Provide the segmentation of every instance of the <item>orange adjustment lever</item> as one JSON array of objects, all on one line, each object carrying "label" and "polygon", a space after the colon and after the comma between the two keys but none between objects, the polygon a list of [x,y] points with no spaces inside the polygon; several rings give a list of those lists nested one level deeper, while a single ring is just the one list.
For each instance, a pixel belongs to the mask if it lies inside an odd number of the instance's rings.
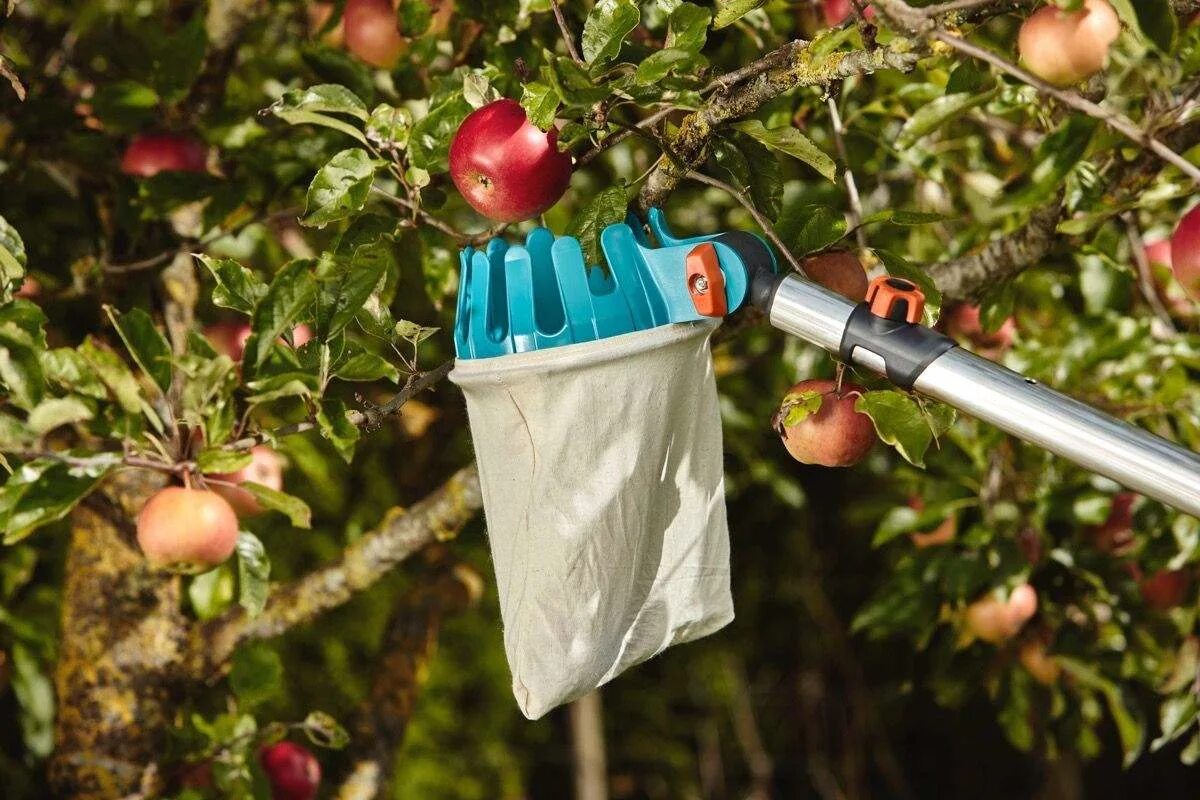
[{"label": "orange adjustment lever", "polygon": [[720,267],[718,256],[714,246],[710,243],[703,243],[692,249],[686,257],[686,280],[689,294],[698,313],[710,317],[723,317],[728,313],[725,288],[725,279]]},{"label": "orange adjustment lever", "polygon": [[923,292],[913,283],[905,279],[884,275],[874,279],[869,285],[865,299],[869,305],[871,313],[877,316],[893,320],[903,320],[915,324],[921,322],[925,298]]}]

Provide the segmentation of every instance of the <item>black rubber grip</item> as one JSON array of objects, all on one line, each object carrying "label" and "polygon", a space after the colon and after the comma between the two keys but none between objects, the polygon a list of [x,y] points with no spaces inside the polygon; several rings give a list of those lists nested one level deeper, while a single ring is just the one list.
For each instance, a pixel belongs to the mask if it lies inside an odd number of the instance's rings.
[{"label": "black rubber grip", "polygon": [[956,345],[952,339],[925,326],[881,317],[872,313],[866,302],[859,304],[852,313],[843,334],[839,350],[840,359],[847,364],[851,364],[854,348],[861,347],[883,358],[887,378],[901,389],[912,390],[917,379],[929,364]]},{"label": "black rubber grip", "polygon": [[785,276],[775,272],[774,261],[768,246],[755,235],[742,231],[733,231],[720,234],[715,240],[733,249],[738,255],[746,269],[748,281],[747,303],[769,314],[775,292]]}]

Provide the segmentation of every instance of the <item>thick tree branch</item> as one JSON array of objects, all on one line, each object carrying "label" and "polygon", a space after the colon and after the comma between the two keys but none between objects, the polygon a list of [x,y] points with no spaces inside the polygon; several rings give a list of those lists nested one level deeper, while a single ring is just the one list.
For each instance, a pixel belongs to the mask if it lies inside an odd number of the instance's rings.
[{"label": "thick tree branch", "polygon": [[1035,211],[1026,225],[1013,233],[990,242],[978,250],[962,257],[934,264],[926,269],[946,300],[977,300],[992,287],[1015,276],[1028,267],[1042,260],[1054,244],[1056,230],[1062,211],[1061,199]]},{"label": "thick tree branch", "polygon": [[434,653],[443,620],[476,604],[483,594],[483,579],[467,565],[443,559],[446,563],[437,564],[432,575],[426,577],[399,601],[388,624],[372,690],[352,727],[355,756],[350,774],[343,782],[337,796],[338,800],[371,800],[382,795],[389,783],[396,755],[401,746]]},{"label": "thick tree branch", "polygon": [[852,76],[868,74],[884,69],[911,70],[926,51],[911,48],[905,40],[898,40],[890,46],[876,49],[834,53],[814,61],[807,46],[797,47],[793,41],[783,46],[786,56],[779,65],[771,67],[729,90],[717,91],[705,105],[682,120],[679,130],[668,143],[674,158],[664,159],[649,175],[640,192],[638,203],[642,211],[663,203],[685,177],[704,160],[710,140],[721,124],[749,116],[769,101],[798,87],[826,84]]},{"label": "thick tree branch", "polygon": [[393,568],[432,542],[453,538],[481,507],[482,499],[476,469],[473,464],[462,469],[436,490],[409,509],[394,508],[377,528],[347,547],[339,559],[288,584],[274,588],[264,610],[258,616],[250,617],[241,609],[236,609],[200,629],[193,644],[193,672],[202,677],[215,677],[239,644],[249,640],[273,637],[343,604],[356,594],[372,586]]}]

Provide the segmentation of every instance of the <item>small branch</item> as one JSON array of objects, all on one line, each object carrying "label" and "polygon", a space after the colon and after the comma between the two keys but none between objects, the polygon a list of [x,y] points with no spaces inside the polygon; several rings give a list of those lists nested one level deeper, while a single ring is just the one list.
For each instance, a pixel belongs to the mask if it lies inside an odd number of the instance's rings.
[{"label": "small branch", "polygon": [[1145,244],[1140,231],[1132,214],[1124,214],[1122,218],[1134,261],[1137,268],[1139,288],[1154,314],[1163,325],[1168,337],[1174,337],[1178,335],[1173,319],[1159,296],[1151,265],[1145,251]]},{"label": "small branch", "polygon": [[607,762],[603,723],[603,714],[600,689],[596,689],[571,703],[568,709],[570,723],[575,790],[575,800],[607,800],[609,795],[608,788]]},{"label": "small branch", "polygon": [[474,246],[485,243],[507,227],[502,224],[474,234],[468,234],[458,230],[421,208],[410,200],[391,194],[374,185],[370,191],[383,199],[411,212],[420,221],[434,228],[453,239],[460,246]]},{"label": "small branch", "polygon": [[473,464],[460,470],[443,485],[408,509],[397,508],[388,513],[378,527],[349,545],[337,560],[285,585],[274,587],[264,611],[251,618],[240,607],[199,628],[192,644],[192,673],[204,678],[215,678],[239,645],[246,641],[274,637],[340,606],[357,594],[372,586],[398,565],[429,544],[453,538],[481,507],[482,501],[476,468]]},{"label": "small branch", "polygon": [[711,138],[722,124],[751,115],[772,99],[802,86],[823,85],[855,75],[869,74],[884,69],[911,70],[926,51],[912,48],[912,42],[898,40],[892,46],[846,52],[835,52],[815,61],[807,58],[808,47],[789,43],[781,48],[780,63],[731,90],[715,92],[705,105],[683,119],[678,130],[668,143],[675,157],[663,160],[649,175],[639,195],[638,204],[641,211],[662,204],[684,178],[703,161]]},{"label": "small branch", "polygon": [[1153,152],[1161,158],[1175,166],[1194,181],[1200,184],[1200,169],[1139,127],[1131,120],[1118,112],[1102,107],[1074,92],[1058,89],[990,51],[944,31],[934,31],[931,37],[960,52],[985,62],[1033,87],[1043,94],[1052,97],[1067,106],[1103,122],[1114,130]]},{"label": "small branch", "polygon": [[350,774],[343,782],[336,796],[338,800],[371,800],[382,795],[389,785],[396,755],[402,744],[430,663],[435,653],[438,638],[444,618],[470,608],[481,599],[484,587],[482,578],[469,566],[444,559],[447,563],[437,565],[433,574],[423,579],[397,603],[386,629],[380,658],[370,695],[361,707],[356,721],[353,725],[354,763]]},{"label": "small branch", "polygon": [[781,240],[769,219],[757,209],[749,199],[737,188],[725,182],[702,173],[692,171],[688,173],[687,177],[692,180],[724,191],[729,194],[743,206],[751,215],[767,237],[798,274],[807,277],[803,267],[787,245]]},{"label": "small branch", "polygon": [[850,164],[844,138],[845,129],[836,98],[832,93],[827,102],[830,113],[832,131],[834,135],[835,146],[843,165],[843,177],[847,192],[847,197],[850,210],[849,219],[850,226],[854,231],[856,242],[860,249],[865,249],[867,245],[861,222],[864,216],[861,201],[854,174]]},{"label": "small branch", "polygon": [[660,110],[632,125],[610,135],[597,145],[577,158],[574,164],[578,167],[585,166],[607,150],[628,138],[648,129],[652,129],[659,122],[677,110],[674,105]]},{"label": "small branch", "polygon": [[581,57],[576,46],[573,35],[568,26],[560,6],[560,0],[549,0],[554,16],[559,27],[569,55],[572,60],[581,66],[585,66],[585,63]]}]

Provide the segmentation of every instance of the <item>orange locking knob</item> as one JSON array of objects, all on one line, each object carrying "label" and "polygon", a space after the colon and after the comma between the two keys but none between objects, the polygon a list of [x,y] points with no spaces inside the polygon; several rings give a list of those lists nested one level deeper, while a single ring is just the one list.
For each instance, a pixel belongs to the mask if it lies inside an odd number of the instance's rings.
[{"label": "orange locking knob", "polygon": [[686,257],[686,284],[691,298],[698,313],[704,316],[715,317],[723,317],[728,313],[725,289],[725,279],[720,267],[719,259],[714,246],[710,243],[703,243],[692,249]]},{"label": "orange locking knob", "polygon": [[913,283],[905,279],[884,275],[874,279],[869,286],[865,298],[873,315],[893,320],[904,320],[910,323],[920,323],[922,316],[925,298],[923,292]]}]

